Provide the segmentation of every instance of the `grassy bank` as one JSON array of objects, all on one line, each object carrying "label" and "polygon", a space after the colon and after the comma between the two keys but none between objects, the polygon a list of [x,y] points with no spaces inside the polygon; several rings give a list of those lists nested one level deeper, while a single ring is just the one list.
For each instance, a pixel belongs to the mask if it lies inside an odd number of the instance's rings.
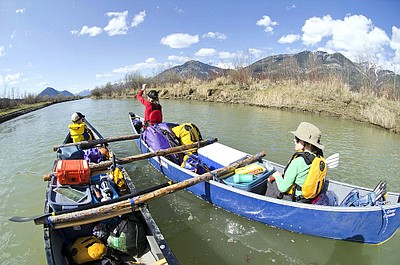
[{"label": "grassy bank", "polygon": [[[364,90],[357,92],[351,90],[341,82],[334,79],[321,81],[305,81],[301,82],[287,81],[281,81],[271,82],[267,80],[248,80],[240,86],[237,81],[224,77],[209,81],[201,81],[197,79],[186,80],[178,82],[154,85],[149,79],[150,89],[154,88],[160,91],[160,98],[169,98],[238,104],[253,105],[257,106],[308,112],[317,114],[326,115],[373,124],[396,133],[400,133],[400,102],[391,98],[380,91],[379,97],[371,90]],[[114,89],[98,88],[96,98],[135,98],[141,83],[137,85]],[[21,105],[14,109],[0,109],[0,122],[48,105],[49,103],[44,102],[40,103]]]},{"label": "grassy bank", "polygon": [[0,109],[0,116],[6,115],[10,114],[14,112],[17,112],[33,108],[41,108],[48,105],[51,102],[39,102],[41,103],[25,104],[21,105],[10,108],[4,109]]},{"label": "grassy bank", "polygon": [[25,104],[17,106],[11,108],[3,109],[0,112],[0,123],[1,123],[19,116],[28,113],[48,106],[55,103],[51,102],[39,102],[41,103]]},{"label": "grassy bank", "polygon": [[59,103],[72,100],[76,100],[74,99],[69,98],[66,98],[62,99],[56,99],[34,103],[28,104],[15,104],[11,107],[5,108],[1,108],[0,111],[0,123],[1,123],[14,118],[33,111],[46,107],[50,105]]},{"label": "grassy bank", "polygon": [[163,85],[156,88],[160,93],[160,98],[174,98],[240,104],[254,105],[258,106],[309,112],[318,114],[329,115],[346,119],[370,123],[389,130],[396,133],[400,133],[400,102],[387,99],[383,96],[378,97],[371,91],[366,91],[354,92],[340,82],[333,80],[314,82],[307,82],[297,83],[289,81],[283,81],[271,83],[266,80],[254,81],[244,87],[237,86],[227,78],[219,78],[209,82],[194,80],[188,80],[184,82]]}]

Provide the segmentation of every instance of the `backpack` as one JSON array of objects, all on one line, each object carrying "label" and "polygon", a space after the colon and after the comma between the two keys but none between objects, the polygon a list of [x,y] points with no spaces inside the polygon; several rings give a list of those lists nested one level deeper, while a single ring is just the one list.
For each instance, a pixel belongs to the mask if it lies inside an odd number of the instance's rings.
[{"label": "backpack", "polygon": [[338,198],[336,194],[332,191],[328,190],[325,191],[320,193],[312,202],[312,204],[318,205],[333,206],[338,206]]},{"label": "backpack", "polygon": [[65,147],[60,147],[57,151],[57,155],[58,159],[65,160],[76,160],[83,159],[84,157],[84,152],[81,148],[80,146],[63,146]]},{"label": "backpack", "polygon": [[84,155],[83,159],[87,160],[90,163],[98,163],[102,161],[103,159],[103,155],[98,148],[90,148],[83,151]]},{"label": "backpack", "polygon": [[[173,147],[179,146],[179,141],[176,139],[174,134],[168,129],[168,125],[162,123],[159,124],[151,125],[146,128],[143,133],[143,140],[147,143],[149,147],[155,151],[162,149],[167,149]],[[182,154],[172,154],[165,157],[178,164],[181,164],[182,158]]]},{"label": "backpack", "polygon": [[375,205],[375,203],[376,197],[374,192],[370,192],[363,196],[361,196],[358,189],[353,189],[343,200],[340,204],[341,207],[358,207],[371,206]]},{"label": "backpack", "polygon": [[303,157],[307,165],[311,165],[305,181],[301,187],[295,183],[294,188],[302,191],[302,197],[306,199],[313,199],[319,195],[323,187],[326,178],[327,172],[326,160],[321,156],[316,156],[310,153],[306,152],[296,152],[293,156],[289,163],[295,158],[300,156]]},{"label": "backpack", "polygon": [[203,174],[206,172],[204,164],[201,161],[199,157],[195,154],[194,154],[185,155],[185,156],[183,160],[182,167],[190,170],[198,174]]},{"label": "backpack", "polygon": [[156,124],[157,124],[161,123],[163,118],[162,116],[162,112],[160,110],[156,109],[157,110],[153,110],[150,114],[149,117],[149,121],[151,125]]},{"label": "backpack", "polygon": [[202,136],[197,126],[192,123],[184,123],[171,129],[172,131],[179,140],[180,144],[185,145],[194,143],[202,140]]},{"label": "backpack", "polygon": [[147,241],[145,227],[141,220],[137,218],[131,214],[121,216],[121,219],[119,222],[113,224],[113,227],[109,227],[110,233],[107,239],[107,245],[113,249],[128,255],[133,256],[141,257],[145,253],[149,246]]}]

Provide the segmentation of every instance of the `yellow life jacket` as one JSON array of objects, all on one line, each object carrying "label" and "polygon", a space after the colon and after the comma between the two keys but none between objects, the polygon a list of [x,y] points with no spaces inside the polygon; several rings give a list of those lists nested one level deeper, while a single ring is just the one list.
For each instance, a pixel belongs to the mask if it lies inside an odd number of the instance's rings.
[{"label": "yellow life jacket", "polygon": [[202,140],[202,137],[200,132],[197,126],[191,123],[184,123],[171,129],[172,131],[179,140],[181,145],[185,145],[194,143]]},{"label": "yellow life jacket", "polygon": [[327,173],[327,169],[326,162],[325,158],[321,156],[316,156],[310,153],[300,152],[296,152],[293,156],[289,163],[295,158],[300,156],[303,157],[307,165],[311,165],[305,181],[301,187],[296,184],[290,189],[289,194],[293,194],[293,189],[302,190],[302,197],[306,199],[312,199],[318,196],[321,191],[326,178]]},{"label": "yellow life jacket", "polygon": [[81,124],[72,124],[68,125],[70,132],[71,137],[74,143],[77,142],[88,140],[92,140],[92,136],[87,130],[84,123],[79,123]]},{"label": "yellow life jacket", "polygon": [[125,191],[126,189],[125,179],[123,173],[119,167],[116,167],[114,171],[112,173],[111,171],[113,181],[120,191]]}]

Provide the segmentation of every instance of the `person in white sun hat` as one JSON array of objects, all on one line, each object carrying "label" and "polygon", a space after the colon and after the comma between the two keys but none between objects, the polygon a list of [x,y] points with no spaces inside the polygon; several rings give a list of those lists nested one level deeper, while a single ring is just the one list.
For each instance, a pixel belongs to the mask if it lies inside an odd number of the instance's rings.
[{"label": "person in white sun hat", "polygon": [[267,189],[266,196],[300,202],[311,203],[312,201],[322,190],[326,175],[326,163],[323,154],[324,145],[321,144],[321,140],[322,132],[314,125],[307,122],[301,122],[296,131],[290,131],[294,136],[294,145],[295,153],[289,161],[285,169],[283,174],[276,172],[270,177]]},{"label": "person in white sun hat", "polygon": [[73,142],[77,142],[91,140],[93,139],[93,135],[90,129],[86,127],[85,122],[84,124],[85,118],[84,120],[85,117],[81,112],[76,112],[71,115],[71,120],[73,123],[69,125],[68,125],[71,137]]}]

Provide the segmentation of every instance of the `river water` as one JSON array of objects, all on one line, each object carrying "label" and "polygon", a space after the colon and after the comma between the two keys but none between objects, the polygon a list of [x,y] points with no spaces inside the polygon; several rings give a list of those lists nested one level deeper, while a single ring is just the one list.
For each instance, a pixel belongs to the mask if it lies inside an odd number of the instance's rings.
[{"label": "river water", "polygon": [[[180,191],[149,202],[149,208],[175,254],[182,264],[322,264],[326,265],[351,264],[400,264],[400,237],[399,233],[383,245],[373,246],[301,235],[269,227],[240,217],[217,208],[184,191]],[[340,165],[328,172],[330,178],[372,188],[382,179],[388,181],[388,191],[400,191],[400,136],[370,125],[299,112],[291,112],[239,105],[173,100],[162,100],[164,120],[178,123],[193,122],[199,127],[204,138],[218,137],[219,142],[253,154],[266,150],[267,158],[284,165],[293,152],[293,136],[287,132],[296,129],[301,120],[316,124],[323,131],[322,142],[325,146],[325,157],[340,152]],[[88,120],[106,137],[131,134],[128,116],[129,111],[143,115],[143,107],[135,100],[97,100],[86,99],[53,105],[0,124],[0,146],[1,150],[0,177],[0,264],[45,264],[42,227],[29,223],[14,223],[7,220],[12,216],[29,216],[42,214],[46,183],[42,179],[43,175],[50,172],[55,155],[51,148],[61,143],[67,133],[70,115],[76,110],[86,114]],[[165,182],[165,178],[145,161],[139,161],[125,166],[139,189]],[[138,150],[132,140],[110,144],[114,151],[121,157],[137,154]]]}]

